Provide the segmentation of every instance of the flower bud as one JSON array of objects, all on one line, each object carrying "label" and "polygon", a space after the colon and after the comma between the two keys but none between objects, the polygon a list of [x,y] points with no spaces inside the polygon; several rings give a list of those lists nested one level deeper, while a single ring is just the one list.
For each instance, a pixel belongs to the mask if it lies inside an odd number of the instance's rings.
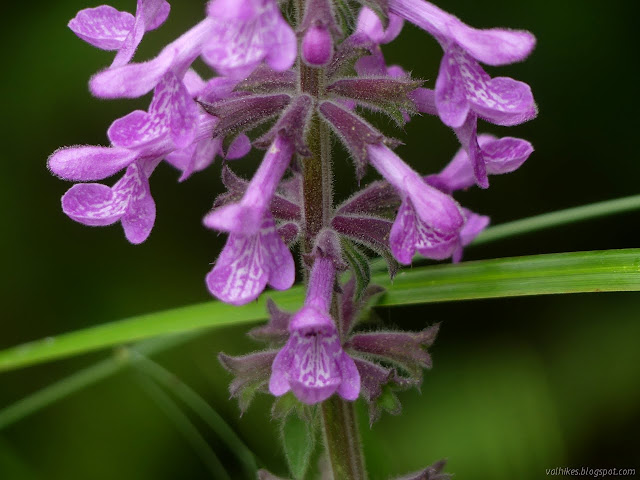
[{"label": "flower bud", "polygon": [[331,34],[326,27],[319,25],[314,25],[307,30],[304,36],[302,44],[302,55],[306,63],[313,66],[324,66],[328,64],[332,58],[333,48],[333,42]]}]

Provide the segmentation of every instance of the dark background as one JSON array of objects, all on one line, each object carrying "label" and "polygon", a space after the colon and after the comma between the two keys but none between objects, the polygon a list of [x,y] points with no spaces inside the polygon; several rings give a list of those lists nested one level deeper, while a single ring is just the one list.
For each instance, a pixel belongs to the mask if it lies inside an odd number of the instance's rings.
[{"label": "dark background", "polygon": [[[417,329],[442,320],[442,332],[433,350],[435,368],[426,375],[422,390],[400,393],[405,412],[399,417],[385,416],[371,429],[363,422],[362,429],[371,479],[385,479],[448,456],[448,469],[462,479],[544,479],[546,467],[638,467],[638,430],[640,423],[639,295],[630,293],[493,300],[376,311],[386,325]],[[3,6],[2,23],[2,175],[0,179],[2,273],[0,347],[122,318],[209,299],[203,280],[224,239],[201,227],[201,219],[220,190],[219,163],[179,185],[177,171],[161,164],[151,182],[159,213],[153,233],[143,246],[128,245],[119,226],[89,229],[63,216],[58,199],[70,185],[51,176],[44,165],[49,154],[61,145],[106,143],[106,129],[112,120],[136,108],[146,108],[148,99],[103,102],[89,96],[87,78],[110,62],[113,54],[96,50],[75,37],[64,25],[79,9],[96,5],[78,0],[12,3]],[[481,124],[480,131],[527,138],[537,151],[517,173],[493,178],[489,191],[472,190],[457,197],[464,205],[491,216],[494,224],[563,208],[638,193],[638,41],[635,2],[580,0],[517,2],[502,0],[443,0],[438,4],[476,27],[507,26],[531,30],[538,37],[538,48],[526,63],[487,70],[493,75],[511,76],[531,84],[541,112],[537,120],[510,130]],[[0,479],[140,479],[209,478],[199,458],[128,371],[52,405],[0,433]],[[277,444],[277,425],[269,420],[270,398],[261,395],[241,419],[235,401],[228,401],[228,377],[215,358],[218,351],[241,355],[257,347],[245,339],[243,327],[215,331],[156,358],[217,408],[272,471],[284,474],[284,461]],[[466,259],[639,246],[637,212],[565,227],[466,250]],[[378,122],[407,143],[397,151],[424,174],[438,171],[459,148],[453,133],[433,118],[415,118],[402,133],[381,117]],[[0,408],[109,354],[102,352],[3,374],[0,380]],[[384,49],[389,62],[401,64],[433,88],[441,54],[438,44],[422,32],[408,25],[399,39]],[[204,1],[175,1],[167,24],[146,36],[136,59],[150,58],[166,43],[203,17]],[[339,194],[355,188],[351,165],[340,152],[336,159]],[[234,470],[235,464],[214,435],[196,420],[207,441]],[[246,176],[257,166],[258,154],[234,164]],[[135,2],[120,0],[111,5],[131,12]]]}]

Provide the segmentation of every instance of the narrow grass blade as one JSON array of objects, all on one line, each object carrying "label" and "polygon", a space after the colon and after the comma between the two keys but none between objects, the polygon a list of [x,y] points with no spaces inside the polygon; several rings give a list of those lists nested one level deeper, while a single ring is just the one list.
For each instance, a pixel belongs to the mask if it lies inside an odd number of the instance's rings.
[{"label": "narrow grass blade", "polygon": [[640,209],[640,195],[635,195],[618,199],[610,200],[549,213],[510,222],[488,228],[476,238],[472,245],[479,245],[527,233],[554,227],[631,211]]},{"label": "narrow grass blade", "polygon": [[[640,291],[640,249],[626,249],[588,252],[578,252],[497,259],[413,268],[402,272],[391,283],[386,273],[375,275],[371,281],[388,289],[377,305],[385,306],[418,304],[458,300],[549,294],[620,291]],[[266,318],[265,300],[268,295],[284,310],[295,310],[302,303],[302,291],[299,286],[284,292],[270,292],[258,301],[242,307],[236,307],[217,302],[211,302],[109,323],[14,347],[0,352],[0,372],[158,335],[192,331],[200,329],[252,323]]]},{"label": "narrow grass blade", "polygon": [[131,349],[135,362],[136,367],[147,375],[164,388],[171,392],[196,413],[228,447],[241,463],[247,478],[255,479],[257,470],[255,456],[242,440],[217,412],[200,396],[192,389],[177,377],[160,365],[141,354],[135,349]]},{"label": "narrow grass blade", "polygon": [[171,398],[171,397],[145,376],[140,376],[140,384],[158,406],[174,424],[178,430],[189,443],[204,463],[212,475],[213,479],[230,480],[230,477],[216,454],[189,419],[180,409]]},{"label": "narrow grass blade", "polygon": [[[130,365],[130,356],[118,353],[87,368],[81,370],[63,379],[28,396],[12,405],[0,410],[0,430],[1,430],[53,403],[113,375]],[[152,355],[187,342],[202,332],[192,332],[187,334],[164,336],[143,341],[136,345],[136,350],[147,355]]]}]

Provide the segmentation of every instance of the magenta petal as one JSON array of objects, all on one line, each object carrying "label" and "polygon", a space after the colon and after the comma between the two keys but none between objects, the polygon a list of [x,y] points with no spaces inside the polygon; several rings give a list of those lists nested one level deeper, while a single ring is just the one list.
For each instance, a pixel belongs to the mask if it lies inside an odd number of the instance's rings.
[{"label": "magenta petal", "polygon": [[89,184],[77,184],[70,188],[62,198],[62,208],[64,213],[74,220],[85,225],[94,226],[103,226],[110,225],[118,221],[125,213],[128,205],[129,197],[126,195],[116,195],[110,187],[100,184],[91,183]]},{"label": "magenta petal", "polygon": [[94,75],[91,79],[89,85],[93,95],[100,98],[136,98],[146,94],[154,88],[163,76],[171,67],[175,58],[175,51],[165,49],[155,59],[142,63],[133,63],[105,70]]},{"label": "magenta petal", "polygon": [[523,31],[502,29],[498,28],[483,30],[472,28],[460,22],[449,26],[450,32],[458,43],[471,55],[480,62],[494,66],[505,65],[524,60],[531,52],[535,46],[536,41],[534,36],[529,32]]},{"label": "magenta petal", "polygon": [[293,361],[288,373],[289,385],[298,399],[307,404],[314,404],[325,400],[333,394],[339,387],[341,383],[341,372],[336,361],[343,352],[335,327],[327,329],[293,331],[285,348],[289,347],[293,352]]},{"label": "magenta petal", "polygon": [[262,254],[264,258],[266,267],[270,271],[268,283],[272,288],[279,290],[286,290],[290,288],[295,281],[295,263],[292,254],[287,246],[276,230],[269,229],[261,231],[261,238]]},{"label": "magenta petal", "polygon": [[439,116],[446,125],[453,128],[459,128],[465,122],[470,108],[465,87],[465,80],[461,74],[460,67],[453,54],[446,52],[442,59],[435,87],[435,101]]},{"label": "magenta petal", "polygon": [[493,174],[501,174],[513,172],[517,169],[526,161],[533,151],[532,145],[527,141],[521,139],[509,137],[503,137],[503,138],[484,143],[480,143],[486,164],[488,173]]},{"label": "magenta petal", "polygon": [[126,213],[121,220],[124,230],[126,238],[133,244],[139,244],[145,241],[148,237],[154,225],[156,214],[156,207],[150,191],[148,179],[140,170],[138,166],[134,164],[129,167],[124,177],[114,188],[124,192],[129,192],[130,200]]},{"label": "magenta petal", "polygon": [[66,180],[79,181],[86,181],[101,180],[114,174],[132,163],[137,157],[137,153],[128,149],[91,146],[78,146],[60,148],[49,157],[48,166],[52,173]]},{"label": "magenta petal", "polygon": [[163,49],[155,59],[142,63],[133,63],[105,70],[93,76],[89,83],[92,94],[101,98],[134,98],[144,95],[153,89],[168,71],[174,71],[178,75],[182,75],[201,52],[202,46],[210,34],[212,23],[211,19],[205,19]]},{"label": "magenta petal", "polygon": [[431,227],[419,218],[410,202],[406,201],[402,205],[390,232],[390,243],[393,256],[401,263],[409,265],[416,250],[425,257],[436,260],[442,260],[451,256],[455,250],[458,240],[458,230],[440,232]]},{"label": "magenta petal", "polygon": [[110,140],[115,147],[129,148],[141,147],[157,139],[168,132],[168,126],[155,117],[141,110],[136,110],[114,121],[109,128],[107,134]]},{"label": "magenta petal", "polygon": [[165,0],[138,0],[138,5],[144,5],[144,19],[147,32],[148,31],[154,30],[161,26],[166,20],[170,12],[170,4]]},{"label": "magenta petal", "polygon": [[257,298],[264,289],[268,281],[274,288],[283,289],[289,288],[293,284],[295,273],[295,265],[291,253],[277,233],[273,218],[269,216],[263,220],[261,228],[257,234],[247,236],[235,233],[230,234],[226,244],[213,269],[209,274],[206,279],[210,292],[218,298],[228,303],[236,305],[243,305]]},{"label": "magenta petal", "polygon": [[234,203],[220,207],[206,215],[203,220],[204,225],[209,228],[225,232],[232,232],[244,235],[253,235],[259,227],[263,217],[263,211],[262,209],[244,205],[241,203]]},{"label": "magenta petal", "polygon": [[465,209],[465,214],[467,218],[466,222],[460,233],[460,241],[463,247],[470,244],[480,232],[481,232],[490,224],[490,217],[477,214],[469,210]]},{"label": "magenta petal", "polygon": [[406,182],[408,197],[413,205],[415,211],[422,222],[439,231],[446,232],[457,230],[461,227],[464,221],[458,205],[452,197],[430,186],[420,178],[419,181],[411,179]]},{"label": "magenta petal", "polygon": [[239,159],[245,156],[250,152],[252,147],[250,138],[244,134],[240,134],[235,138],[229,146],[225,155],[225,160],[234,160]]},{"label": "magenta petal", "polygon": [[454,130],[466,151],[472,168],[477,185],[483,188],[488,188],[489,184],[486,165],[483,152],[478,144],[477,133],[477,116],[474,114],[470,114],[462,127]]},{"label": "magenta petal", "polygon": [[520,124],[533,118],[537,115],[537,110],[530,87],[526,84],[506,77],[492,78],[468,97],[473,106],[473,110],[481,117],[497,125],[510,126]]},{"label": "magenta petal", "polygon": [[174,73],[167,73],[156,87],[153,101],[150,107],[149,112],[154,118],[159,116],[161,125],[165,123],[169,125],[172,142],[179,148],[184,148],[193,142],[195,135],[196,123],[199,117],[199,108],[195,102],[191,97],[183,83],[178,79]]},{"label": "magenta petal", "polygon": [[367,7],[363,7],[360,11],[357,22],[356,33],[365,33],[377,45],[389,43],[395,39],[401,32],[403,25],[403,20],[398,16],[391,14],[389,16],[389,23],[386,30],[385,30],[381,21],[377,14]]},{"label": "magenta petal", "polygon": [[280,18],[277,28],[273,33],[273,37],[271,47],[267,53],[265,61],[274,71],[285,71],[292,67],[295,61],[297,54],[297,39],[295,33],[284,19]]},{"label": "magenta petal", "polygon": [[242,78],[248,75],[263,59],[276,71],[288,70],[294,63],[297,50],[297,39],[292,29],[282,17],[278,4],[275,0],[256,2],[252,0],[216,0],[208,5],[208,14],[214,23],[213,32],[203,51],[204,60],[223,75],[235,78]]},{"label": "magenta petal", "polygon": [[69,28],[79,37],[95,47],[105,50],[116,50],[120,49],[129,33],[133,28],[135,21],[133,15],[127,12],[121,12],[110,6],[103,5],[98,7],[85,9],[78,12],[76,16],[68,24]]},{"label": "magenta petal", "polygon": [[354,401],[359,397],[361,383],[359,372],[353,360],[346,352],[342,352],[337,361],[338,367],[340,369],[342,381],[336,392],[345,400]]},{"label": "magenta petal", "polygon": [[226,244],[211,272],[206,276],[206,282],[210,292],[220,300],[235,305],[243,305],[256,299],[264,289],[267,283],[268,273],[264,268],[260,256],[259,235],[243,236],[236,234],[230,234]]},{"label": "magenta petal", "polygon": [[392,253],[396,260],[402,264],[407,265],[411,264],[416,250],[417,234],[415,213],[412,208],[407,205],[407,201],[403,203],[399,210],[391,230],[389,240]]},{"label": "magenta petal", "polygon": [[280,396],[288,392],[291,388],[287,378],[287,374],[293,362],[293,351],[286,345],[277,355],[273,363],[271,376],[269,382],[269,391],[275,396]]}]

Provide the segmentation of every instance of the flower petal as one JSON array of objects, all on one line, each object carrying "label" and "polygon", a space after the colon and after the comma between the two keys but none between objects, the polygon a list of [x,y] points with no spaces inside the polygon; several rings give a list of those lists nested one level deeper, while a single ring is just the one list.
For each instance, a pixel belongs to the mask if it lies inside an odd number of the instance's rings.
[{"label": "flower petal", "polygon": [[48,166],[52,173],[66,180],[81,181],[101,180],[114,174],[129,165],[136,159],[138,154],[134,151],[128,149],[93,146],[77,146],[73,147],[65,147],[57,150],[49,157]]},{"label": "flower petal", "polygon": [[288,247],[275,229],[275,225],[271,226],[273,219],[266,229],[264,224],[260,232],[262,252],[263,257],[265,260],[265,265],[269,272],[269,278],[268,282],[271,287],[278,290],[287,290],[292,286],[295,280],[295,263],[292,255]]},{"label": "flower petal", "polygon": [[421,221],[410,202],[405,200],[400,208],[390,234],[390,243],[393,256],[401,263],[409,265],[416,250],[425,257],[437,260],[442,260],[451,256],[455,250],[458,242],[458,230],[440,232]]},{"label": "flower petal", "polygon": [[337,392],[344,400],[355,401],[359,396],[361,385],[360,375],[353,359],[344,350],[337,360],[337,364],[340,371],[342,380]]},{"label": "flower petal", "polygon": [[264,289],[267,283],[268,275],[260,255],[260,249],[258,235],[244,236],[231,233],[213,269],[206,277],[206,282],[210,292],[222,301],[235,305],[243,305],[256,299]]},{"label": "flower petal", "polygon": [[526,161],[533,151],[532,145],[526,140],[510,137],[505,137],[486,142],[482,142],[481,135],[479,142],[482,149],[487,168],[488,173],[493,174],[501,174],[513,172],[517,169]]},{"label": "flower petal", "polygon": [[148,179],[137,165],[133,164],[128,168],[127,172],[121,181],[117,185],[114,190],[128,191],[130,198],[129,204],[126,212],[121,220],[124,230],[126,238],[133,244],[139,244],[145,241],[148,237],[154,225],[156,214],[156,207],[150,191]]},{"label": "flower petal", "polygon": [[125,214],[129,201],[129,196],[120,192],[114,192],[113,189],[105,185],[93,183],[87,184],[77,184],[70,188],[62,198],[62,208],[64,213],[74,220],[85,225],[94,226],[103,226],[110,225],[118,221]]},{"label": "flower petal", "polygon": [[250,138],[244,134],[240,134],[233,140],[229,146],[225,155],[225,160],[234,160],[239,159],[245,156],[250,152],[252,147]]},{"label": "flower petal", "polygon": [[273,363],[271,376],[269,382],[269,392],[275,396],[280,396],[288,392],[291,388],[287,378],[287,374],[293,362],[293,353],[291,349],[286,346],[284,346],[277,355]]},{"label": "flower petal", "polygon": [[469,100],[472,104],[473,110],[482,118],[497,125],[510,126],[516,125],[532,119],[537,115],[537,108],[530,88],[526,83],[517,81],[507,77],[496,77],[487,82],[483,88],[469,95]]},{"label": "flower petal", "polygon": [[153,89],[168,71],[174,71],[178,76],[182,76],[201,52],[203,43],[209,38],[213,22],[207,18],[199,23],[176,40],[165,47],[155,59],[142,63],[133,63],[105,70],[93,76],[90,82],[90,89],[93,95],[102,98],[135,98],[144,95]]},{"label": "flower petal", "polygon": [[449,27],[450,32],[457,42],[472,56],[479,61],[488,65],[496,66],[509,64],[524,60],[532,51],[536,43],[534,35],[529,32],[520,30],[511,30],[498,28],[481,30],[470,27],[461,22],[453,24]]},{"label": "flower petal", "polygon": [[188,92],[181,80],[172,72],[168,72],[156,86],[153,99],[148,112],[156,122],[162,126],[168,125],[173,143],[179,148],[184,148],[193,142],[195,135],[196,123],[199,117],[199,108]]},{"label": "flower petal", "polygon": [[147,32],[148,31],[154,30],[161,26],[166,20],[170,12],[170,4],[165,0],[138,0],[138,9],[142,4],[144,7],[144,19]]},{"label": "flower petal", "polygon": [[85,9],[78,12],[76,16],[69,22],[68,26],[77,36],[93,46],[105,50],[117,50],[121,48],[130,31],[133,29],[135,21],[134,16],[127,12],[122,12],[108,5],[103,5],[98,7]]},{"label": "flower petal", "polygon": [[455,132],[467,153],[472,168],[476,183],[479,187],[487,189],[489,186],[486,163],[483,152],[478,143],[477,134],[477,117],[475,113],[469,115],[467,119],[461,128],[455,129]]},{"label": "flower petal", "polygon": [[114,121],[109,128],[107,134],[110,140],[115,147],[127,148],[129,149],[143,146],[155,141],[160,137],[168,133],[168,125],[158,117],[155,117],[146,112],[140,110],[136,110]]},{"label": "flower petal", "polygon": [[403,25],[403,20],[396,15],[390,14],[388,18],[389,22],[386,30],[376,12],[364,6],[360,11],[357,21],[355,33],[364,33],[376,44],[387,44],[394,40],[401,32]]},{"label": "flower petal", "polygon": [[459,128],[466,120],[470,107],[465,88],[465,81],[459,64],[456,60],[456,57],[449,52],[445,52],[441,62],[440,68],[436,82],[435,91],[435,101],[439,116],[446,125],[453,128]]},{"label": "flower petal", "polygon": [[297,40],[292,29],[283,19],[277,2],[273,0],[258,2],[251,0],[215,0],[208,5],[208,14],[214,23],[213,32],[203,51],[203,59],[221,74],[229,77],[238,78],[246,77],[264,59],[275,70],[280,71],[289,69],[295,60],[297,49]]}]

